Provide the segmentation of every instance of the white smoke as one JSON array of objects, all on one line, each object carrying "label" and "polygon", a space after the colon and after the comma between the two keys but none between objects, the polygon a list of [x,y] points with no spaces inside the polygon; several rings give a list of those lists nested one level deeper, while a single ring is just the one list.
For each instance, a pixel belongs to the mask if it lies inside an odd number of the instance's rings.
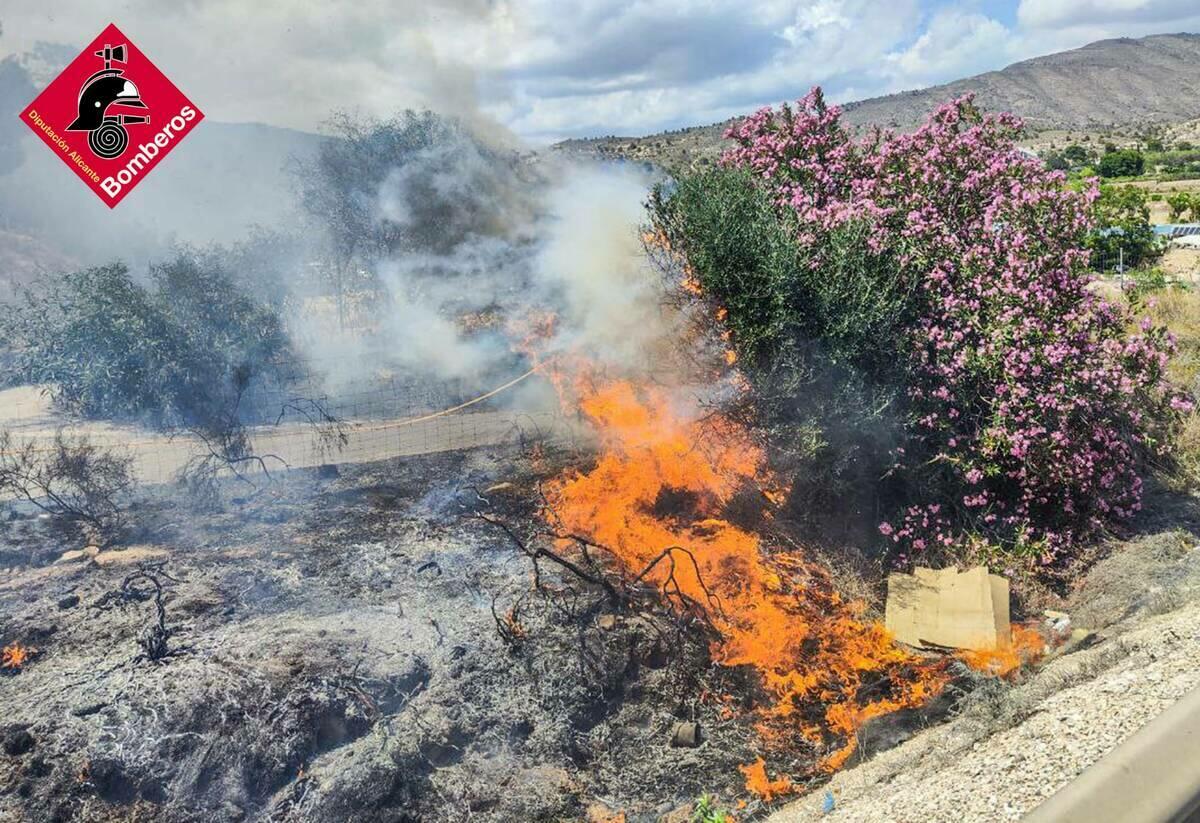
[{"label": "white smoke", "polygon": [[651,178],[624,166],[575,163],[557,156],[537,156],[493,150],[457,124],[439,134],[439,141],[407,154],[382,176],[375,193],[376,222],[400,237],[392,253],[370,264],[378,289],[369,308],[372,328],[364,334],[361,325],[344,332],[327,328],[304,335],[313,359],[340,382],[368,379],[382,367],[421,381],[466,380],[485,390],[504,381],[523,365],[508,331],[532,311],[550,311],[558,316],[557,335],[547,346],[553,351],[581,351],[600,362],[646,367],[652,333],[662,335],[657,280],[645,258],[639,233]]},{"label": "white smoke", "polygon": [[559,334],[553,344],[558,350],[580,351],[601,362],[628,367],[648,367],[649,345],[662,334],[661,292],[659,282],[644,253],[640,229],[645,220],[644,203],[651,181],[647,176],[623,166],[570,165],[546,196],[548,217],[543,224],[542,242],[533,269],[542,297],[560,312]]}]

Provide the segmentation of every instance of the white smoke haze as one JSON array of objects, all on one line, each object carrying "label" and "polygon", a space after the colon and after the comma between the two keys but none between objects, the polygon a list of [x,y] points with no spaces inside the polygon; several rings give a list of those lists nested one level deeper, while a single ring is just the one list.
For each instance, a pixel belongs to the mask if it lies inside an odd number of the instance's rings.
[{"label": "white smoke haze", "polygon": [[[303,316],[294,324],[307,356],[328,376],[328,388],[371,379],[382,370],[417,381],[461,380],[483,392],[505,381],[527,366],[509,333],[534,311],[556,314],[555,339],[543,342],[547,353],[578,352],[603,365],[643,371],[654,364],[653,342],[665,334],[659,281],[643,252],[640,228],[645,219],[644,202],[653,179],[627,166],[586,163],[490,148],[457,121],[435,143],[407,154],[384,174],[374,193],[375,225],[403,236],[393,252],[368,265],[375,287],[368,309],[370,329],[313,329]],[[550,398],[544,391],[527,389],[511,395],[544,408]]]},{"label": "white smoke haze", "polygon": [[644,201],[652,181],[645,175],[624,166],[568,165],[547,196],[545,230],[534,267],[535,279],[544,300],[553,308],[561,309],[559,330],[552,347],[557,351],[579,351],[603,364],[641,370],[653,365],[652,345],[664,335],[664,316],[661,306],[661,286],[643,251],[640,228],[645,221]]},{"label": "white smoke haze", "polygon": [[[236,246],[260,227],[290,237],[295,246],[270,275],[290,290],[288,325],[301,352],[331,393],[384,376],[424,381],[457,380],[488,390],[527,366],[505,331],[532,309],[552,310],[559,318],[549,352],[579,351],[602,364],[643,369],[656,359],[650,344],[664,332],[657,281],[642,255],[640,234],[650,177],[627,167],[578,164],[548,152],[534,153],[489,114],[509,92],[494,76],[482,80],[471,65],[502,47],[523,25],[504,5],[484,0],[462,0],[438,9],[407,2],[387,13],[409,15],[406,24],[381,33],[378,11],[339,15],[337,25],[347,37],[387,37],[411,93],[380,101],[371,80],[382,66],[360,66],[352,81],[340,73],[321,75],[320,92],[337,91],[337,98],[304,96],[304,119],[330,117],[333,104],[366,113],[356,123],[369,130],[374,115],[411,106],[435,110],[443,128],[429,144],[396,159],[363,194],[379,225],[396,235],[385,254],[364,253],[349,261],[344,276],[356,281],[344,306],[330,294],[330,262],[321,234],[321,215],[305,220],[290,156],[302,166],[313,162],[323,142],[341,138],[216,121],[243,114],[211,99],[206,78],[164,69],[201,104],[210,119],[114,213],[55,165],[58,160],[22,133],[23,164],[10,173],[0,201],[18,231],[34,235],[81,267],[125,259],[138,277],[147,265],[170,255],[174,244]],[[284,72],[307,72],[334,32],[304,20],[269,59]],[[127,33],[149,51],[180,36],[174,28],[148,26]],[[33,55],[38,42],[6,25],[5,46],[13,55]],[[21,98],[29,89],[25,58],[6,62]],[[239,262],[238,278],[249,285],[265,274]],[[443,29],[454,29],[461,54],[447,54]],[[62,27],[48,19],[40,21],[40,37],[54,37]],[[226,3],[191,11],[207,19]],[[475,27],[458,32],[462,20],[474,20]],[[55,216],[77,214],[69,226]],[[280,105],[297,106],[294,94]]]}]

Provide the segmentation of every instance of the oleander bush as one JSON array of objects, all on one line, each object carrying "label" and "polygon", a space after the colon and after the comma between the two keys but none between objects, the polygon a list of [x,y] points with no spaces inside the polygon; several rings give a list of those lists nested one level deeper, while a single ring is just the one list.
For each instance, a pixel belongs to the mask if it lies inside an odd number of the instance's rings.
[{"label": "oleander bush", "polygon": [[[968,96],[942,106],[913,134],[874,133],[856,139],[816,89],[794,107],[761,110],[732,126],[721,169],[684,178],[651,197],[651,220],[706,298],[723,309],[732,344],[761,401],[762,423],[774,428],[808,402],[780,403],[780,388],[803,392],[809,380],[778,381],[777,375],[823,376],[825,398],[854,397],[860,402],[813,418],[825,425],[850,417],[888,434],[855,443],[861,464],[884,468],[874,479],[878,527],[895,563],[982,557],[997,566],[1020,560],[1051,575],[1085,543],[1125,526],[1140,508],[1146,460],[1163,452],[1190,401],[1167,377],[1172,337],[1147,319],[1137,325],[1126,307],[1101,298],[1090,285],[1088,238],[1093,228],[1095,186],[1073,192],[1062,175],[1016,149],[1023,125],[1011,115],[982,116]],[[793,492],[803,495],[807,477],[794,475]]]}]

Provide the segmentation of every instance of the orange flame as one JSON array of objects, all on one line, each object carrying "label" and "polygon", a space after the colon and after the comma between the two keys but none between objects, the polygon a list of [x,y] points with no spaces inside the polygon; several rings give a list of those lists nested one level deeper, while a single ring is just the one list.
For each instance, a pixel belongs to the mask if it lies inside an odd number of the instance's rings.
[{"label": "orange flame", "polygon": [[785,775],[774,780],[770,780],[766,773],[766,765],[763,758],[759,757],[753,763],[739,766],[739,770],[743,773],[747,790],[768,802],[777,797],[790,794],[795,788],[790,778]]},{"label": "orange flame", "polygon": [[24,646],[19,643],[14,642],[4,647],[0,654],[0,668],[19,670],[23,668],[29,660],[32,654],[36,652],[36,649]]},{"label": "orange flame", "polygon": [[961,651],[958,656],[962,661],[975,670],[998,677],[1006,678],[1018,671],[1022,666],[1037,661],[1046,653],[1046,641],[1036,627],[1027,625],[1013,625],[1011,643],[993,649],[972,651],[968,650]]},{"label": "orange flame", "polygon": [[[665,389],[591,376],[586,370],[555,382],[590,421],[601,439],[601,453],[593,469],[561,476],[547,486],[548,513],[569,533],[585,535],[613,550],[628,568],[639,572],[665,549],[679,546],[694,555],[697,564],[675,563],[674,575],[680,591],[695,603],[707,604],[710,620],[722,636],[709,649],[715,661],[726,666],[748,666],[757,671],[767,696],[758,709],[758,729],[768,743],[808,745],[824,771],[839,768],[854,750],[856,730],[873,717],[922,704],[940,691],[947,679],[944,667],[921,662],[896,645],[880,623],[862,618],[863,606],[843,600],[824,571],[795,554],[769,553],[757,535],[727,520],[725,507],[741,489],[757,487],[768,500],[781,492],[765,467],[765,453],[745,429],[721,415],[689,415]],[[791,781],[767,781],[762,765],[752,763],[754,790],[773,797],[790,789]],[[661,585],[669,572],[660,565],[647,578]]]}]

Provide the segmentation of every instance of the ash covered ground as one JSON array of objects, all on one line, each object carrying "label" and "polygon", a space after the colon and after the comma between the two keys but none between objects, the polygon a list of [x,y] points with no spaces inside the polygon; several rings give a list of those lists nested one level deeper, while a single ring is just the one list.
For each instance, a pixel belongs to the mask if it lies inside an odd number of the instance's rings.
[{"label": "ash covered ground", "polygon": [[[538,492],[530,461],[506,447],[341,468],[340,477],[293,470],[257,492],[230,480],[221,511],[197,513],[172,490],[146,491],[133,514],[138,537],[123,549],[79,553],[77,536],[54,531],[49,521],[21,510],[6,523],[0,558],[0,635],[38,649],[22,671],[1,678],[0,818],[17,821],[102,821],[578,820],[625,812],[628,820],[658,820],[712,792],[731,804],[743,789],[737,766],[755,758],[749,719],[722,718],[719,704],[702,699],[735,673],[711,665],[699,627],[682,626],[666,612],[614,610],[599,593],[542,563],[542,593],[531,589],[531,563],[502,531],[476,516],[485,513],[520,527],[534,524]],[[161,584],[168,656],[155,663],[143,658],[157,621],[152,577]],[[703,736],[698,747],[673,747],[672,732],[684,721],[699,721]],[[132,597],[115,597],[132,574]]]}]

